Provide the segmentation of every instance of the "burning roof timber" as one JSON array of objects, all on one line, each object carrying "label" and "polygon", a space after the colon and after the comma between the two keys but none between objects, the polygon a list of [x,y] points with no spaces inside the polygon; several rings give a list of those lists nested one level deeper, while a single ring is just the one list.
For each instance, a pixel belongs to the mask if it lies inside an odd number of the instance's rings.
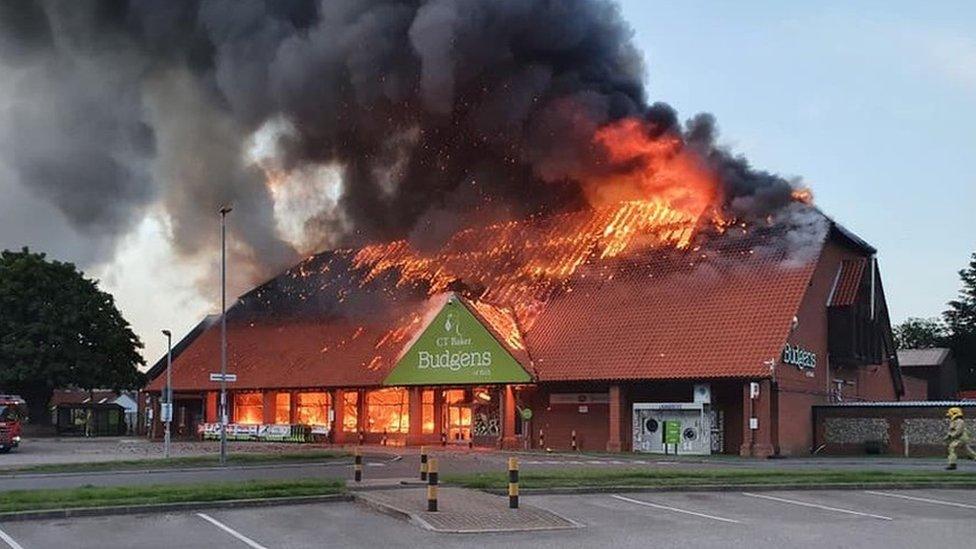
[{"label": "burning roof timber", "polygon": [[[803,295],[828,232],[828,220],[809,205],[796,204],[801,213],[816,220],[816,237],[800,246],[782,223],[747,227],[683,214],[657,201],[628,201],[605,207],[460,230],[435,253],[419,253],[406,240],[331,251],[312,256],[240,298],[228,313],[228,368],[239,375],[238,388],[378,386],[445,293],[455,293],[538,380],[750,377],[763,375],[762,362],[777,353]],[[219,323],[194,340],[174,363],[175,388],[211,388],[207,375],[219,367]]]}]

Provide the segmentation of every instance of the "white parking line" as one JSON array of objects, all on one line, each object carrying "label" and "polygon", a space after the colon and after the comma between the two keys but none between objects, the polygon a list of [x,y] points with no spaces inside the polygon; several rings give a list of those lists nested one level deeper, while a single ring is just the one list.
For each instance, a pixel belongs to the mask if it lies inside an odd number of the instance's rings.
[{"label": "white parking line", "polygon": [[203,513],[195,513],[201,518],[209,522],[233,536],[253,549],[268,549],[226,525]]},{"label": "white parking line", "polygon": [[639,505],[695,516],[728,523],[732,523],[739,524],[737,520],[720,517],[672,507],[661,505],[617,495],[610,495],[614,498],[623,501]]},{"label": "white parking line", "polygon": [[976,505],[966,504],[942,500],[892,493],[869,491],[865,491],[865,493],[873,495],[895,498],[928,503],[937,504],[956,507],[970,509],[976,509]]},{"label": "white parking line", "polygon": [[25,549],[10,536],[2,530],[0,530],[0,538],[12,549]]},{"label": "white parking line", "polygon": [[745,496],[764,499],[801,506],[825,510],[854,515],[861,516],[883,520],[892,521],[893,519],[889,517],[845,509],[832,507],[806,502],[788,499],[765,495],[742,492]]}]

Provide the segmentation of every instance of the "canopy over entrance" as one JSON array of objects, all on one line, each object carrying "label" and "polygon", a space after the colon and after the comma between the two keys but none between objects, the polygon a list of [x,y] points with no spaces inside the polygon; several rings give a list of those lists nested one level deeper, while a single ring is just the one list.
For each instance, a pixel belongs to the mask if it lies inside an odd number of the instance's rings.
[{"label": "canopy over entrance", "polygon": [[472,309],[457,295],[449,294],[444,304],[399,357],[393,369],[384,381],[384,385],[398,386],[411,385],[451,385],[521,383],[532,382],[532,377],[510,351]]}]

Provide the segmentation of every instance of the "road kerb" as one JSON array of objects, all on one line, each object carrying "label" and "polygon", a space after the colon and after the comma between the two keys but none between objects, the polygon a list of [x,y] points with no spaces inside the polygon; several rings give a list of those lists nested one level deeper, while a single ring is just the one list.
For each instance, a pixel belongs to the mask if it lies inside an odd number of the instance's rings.
[{"label": "road kerb", "polygon": [[59,519],[84,517],[163,513],[211,509],[231,509],[338,502],[348,502],[354,500],[350,494],[329,494],[321,495],[223,500],[216,501],[178,502],[155,504],[142,504],[96,507],[83,507],[60,509],[50,509],[0,513],[0,522]]},{"label": "road kerb", "polygon": [[[920,489],[953,489],[976,490],[976,483],[903,483],[826,483],[813,485],[809,484],[769,484],[765,485],[741,484],[652,486],[619,485],[579,487],[520,488],[521,495],[560,495],[616,493],[663,492],[711,492],[772,491],[865,490]],[[482,491],[497,495],[507,495],[507,488],[489,488]],[[445,484],[449,486],[459,486],[454,484]]]}]

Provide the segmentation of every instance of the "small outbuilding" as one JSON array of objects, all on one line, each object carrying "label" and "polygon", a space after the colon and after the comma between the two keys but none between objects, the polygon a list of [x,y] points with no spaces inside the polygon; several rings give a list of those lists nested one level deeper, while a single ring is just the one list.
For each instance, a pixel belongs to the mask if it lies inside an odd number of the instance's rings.
[{"label": "small outbuilding", "polygon": [[65,436],[117,436],[127,434],[134,421],[130,408],[136,404],[130,396],[103,390],[92,391],[74,390],[56,390],[51,401],[52,419],[58,435]]},{"label": "small outbuilding", "polygon": [[924,380],[927,384],[927,392],[926,399],[946,401],[955,399],[958,391],[957,364],[949,348],[927,348],[925,349],[903,349],[898,351],[898,359],[901,366],[903,375]]}]

